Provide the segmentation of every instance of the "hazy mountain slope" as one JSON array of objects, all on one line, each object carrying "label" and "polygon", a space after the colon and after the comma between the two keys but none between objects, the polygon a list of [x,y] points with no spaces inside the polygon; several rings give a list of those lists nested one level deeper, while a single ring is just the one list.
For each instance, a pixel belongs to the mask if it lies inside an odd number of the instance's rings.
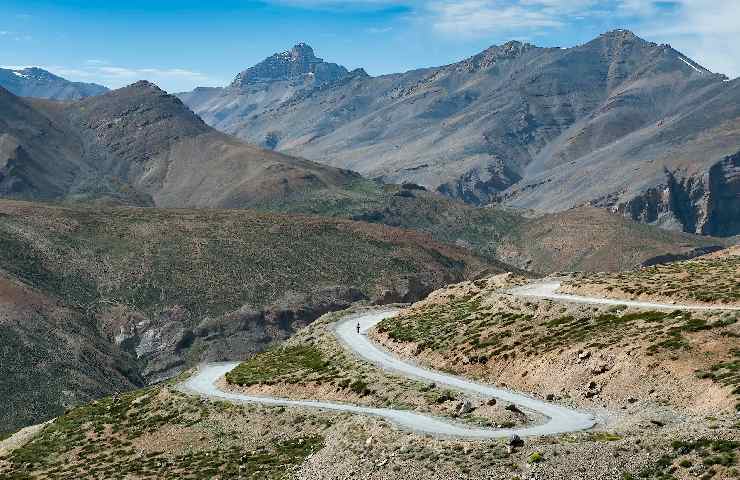
[{"label": "hazy mountain slope", "polygon": [[[212,92],[207,102],[197,101],[195,93],[181,96],[211,124],[246,140],[392,182],[413,181],[473,203],[487,203],[506,191],[507,202],[552,211],[590,202],[602,206],[604,196],[622,195],[614,210],[665,182],[665,169],[672,173],[690,164],[692,172],[704,174],[724,158],[740,151],[734,82],[726,82],[724,76],[711,73],[667,45],[646,42],[628,31],[616,30],[574,48],[543,48],[515,42],[493,47],[472,58],[447,66],[378,77],[348,74],[335,81],[267,101],[238,85]],[[669,203],[665,207],[676,220],[658,224],[700,233],[734,234],[737,228],[722,215],[698,228],[677,211],[683,208]],[[638,156],[629,145],[637,138],[643,138]],[[727,196],[726,188],[712,185],[714,196]],[[550,177],[548,171],[570,180],[567,185]],[[657,221],[649,215],[631,215],[637,220]],[[667,132],[658,138],[651,132],[658,127]],[[620,192],[624,185],[633,185],[629,192]],[[699,208],[693,201],[687,208]],[[549,184],[535,189],[538,182]]]},{"label": "hazy mountain slope", "polygon": [[63,122],[56,121],[44,111],[36,107],[36,101],[29,99],[21,99],[0,87],[0,195],[4,197],[19,198],[35,198],[47,200],[61,197],[74,188],[76,181],[89,175],[89,170],[83,160],[84,146],[75,133]]},{"label": "hazy mountain slope", "polygon": [[636,220],[703,234],[726,236],[740,234],[740,120],[740,80],[723,83],[721,88],[709,87],[688,97],[662,118],[605,146],[563,165],[562,158],[566,158],[567,150],[582,139],[594,138],[590,130],[598,130],[598,119],[582,123],[562,136],[555,148],[561,160],[554,157],[530,165],[531,172],[521,184],[513,187],[507,194],[509,204],[544,211],[555,211],[586,203],[608,207]]},{"label": "hazy mountain slope", "polygon": [[60,104],[56,102],[20,99],[2,90],[0,99],[6,107],[0,113],[0,151],[3,162],[0,172],[0,191],[3,196],[15,198],[97,200],[124,204],[190,207],[243,207],[254,201],[299,196],[315,190],[330,192],[358,179],[355,173],[324,166],[249,145],[216,131],[209,127],[178,100],[148,82],[139,82],[128,87],[77,102]]},{"label": "hazy mountain slope", "polygon": [[75,100],[104,93],[108,91],[106,87],[94,83],[72,82],[39,68],[31,67],[15,70],[0,68],[0,85],[17,96],[42,98],[58,100]]}]

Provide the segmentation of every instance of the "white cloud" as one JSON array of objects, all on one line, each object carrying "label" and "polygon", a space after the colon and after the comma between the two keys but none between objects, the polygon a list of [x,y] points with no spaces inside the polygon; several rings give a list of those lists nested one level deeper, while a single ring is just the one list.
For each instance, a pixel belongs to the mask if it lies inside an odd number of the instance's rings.
[{"label": "white cloud", "polygon": [[641,16],[641,24],[638,29],[640,34],[671,45],[711,70],[733,77],[740,76],[740,23],[738,19],[738,6],[736,2],[709,0],[675,0],[670,11],[655,11],[656,7],[651,11],[643,9],[636,12]]},{"label": "white cloud", "polygon": [[371,27],[373,28],[368,28],[366,31],[369,33],[374,34],[378,34],[387,33],[391,31],[392,31],[392,27]]},{"label": "white cloud", "polygon": [[[197,86],[220,86],[228,83],[223,79],[215,79],[203,73],[183,68],[135,68],[91,63],[87,61],[83,67],[74,67],[55,65],[35,65],[41,68],[72,81],[78,81],[98,83],[113,88],[119,88],[140,80],[148,80],[170,92],[175,92],[189,90]],[[30,67],[15,65],[0,67],[16,70]]]},{"label": "white cloud", "polygon": [[563,26],[563,21],[550,12],[545,11],[541,5],[525,5],[520,3],[483,0],[465,0],[461,1],[437,1],[430,3],[427,7],[433,27],[440,32],[468,37],[487,36],[494,32],[498,33],[524,29],[554,28]]}]

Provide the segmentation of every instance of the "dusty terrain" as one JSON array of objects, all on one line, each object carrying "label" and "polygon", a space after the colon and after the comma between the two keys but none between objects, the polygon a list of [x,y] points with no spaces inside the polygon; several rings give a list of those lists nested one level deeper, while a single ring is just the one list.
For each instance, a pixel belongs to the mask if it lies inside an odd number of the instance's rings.
[{"label": "dusty terrain", "polygon": [[625,272],[577,275],[561,284],[561,292],[615,298],[670,302],[679,302],[709,305],[718,304],[729,306],[740,306],[740,246],[734,246],[726,249],[690,260],[649,267]]},{"label": "dusty terrain", "polygon": [[[508,294],[507,288],[522,282],[514,277],[498,276],[448,287],[415,304],[400,317],[383,321],[372,335],[388,348],[402,356],[432,367],[572,405],[590,409],[603,419],[601,430],[635,440],[651,432],[662,432],[668,438],[680,439],[688,435],[739,439],[737,413],[740,409],[740,379],[736,374],[740,351],[738,313],[717,311],[708,313],[663,312],[518,299]],[[713,468],[717,475],[733,478],[731,469]]]},{"label": "dusty terrain", "polygon": [[[507,293],[509,288],[528,280],[508,274],[453,285],[436,291],[395,318],[384,320],[371,335],[392,351],[427,366],[520,391],[592,412],[600,423],[589,432],[526,439],[525,444],[508,454],[505,441],[466,441],[431,437],[400,431],[380,419],[291,408],[236,405],[187,396],[166,385],[120,395],[74,409],[41,430],[28,444],[14,439],[15,448],[0,459],[0,474],[12,478],[157,478],[176,476],[187,478],[396,479],[615,479],[737,479],[740,448],[739,396],[737,369],[739,329],[737,312],[654,311],[520,299]],[[244,362],[229,380],[244,384],[243,391],[301,397],[310,395],[371,405],[401,405],[443,415],[451,413],[432,400],[445,392],[387,374],[347,355],[330,335],[330,325],[338,316],[332,313],[297,334],[289,343]]]}]

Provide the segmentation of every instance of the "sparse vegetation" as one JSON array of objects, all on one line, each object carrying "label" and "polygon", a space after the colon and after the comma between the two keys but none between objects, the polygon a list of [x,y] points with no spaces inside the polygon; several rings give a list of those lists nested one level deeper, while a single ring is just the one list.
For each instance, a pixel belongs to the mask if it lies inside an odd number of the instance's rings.
[{"label": "sparse vegetation", "polygon": [[709,330],[721,331],[735,322],[727,320],[713,322],[699,314],[677,310],[673,312],[609,310],[575,316],[571,314],[559,316],[554,313],[537,315],[525,306],[519,310],[492,309],[482,304],[485,294],[465,298],[454,297],[447,303],[432,303],[401,316],[388,319],[378,325],[378,332],[387,334],[393,341],[404,343],[416,343],[418,351],[428,350],[448,355],[465,354],[468,362],[486,364],[490,359],[505,358],[518,354],[526,356],[537,355],[575,345],[583,345],[587,348],[599,348],[618,343],[633,336],[638,336],[651,340],[645,352],[650,356],[663,351],[687,350],[692,347],[685,334]]},{"label": "sparse vegetation", "polygon": [[297,383],[313,378],[324,378],[320,375],[333,373],[329,363],[318,349],[309,345],[298,345],[278,348],[258,354],[253,358],[241,364],[226,375],[226,380],[230,383],[242,386],[248,386],[258,384],[268,384],[276,382]]},{"label": "sparse vegetation", "polygon": [[483,412],[477,409],[458,417],[457,407],[462,395],[433,384],[420,382],[387,372],[359,359],[347,351],[338,341],[333,331],[333,322],[342,317],[343,313],[330,313],[320,318],[288,340],[283,346],[256,355],[226,375],[226,381],[239,389],[262,394],[266,393],[282,397],[315,399],[357,403],[369,406],[422,411],[437,415],[457,418],[461,421],[483,426],[502,425],[514,426],[529,422],[529,418],[518,416],[500,406]]},{"label": "sparse vegetation", "polygon": [[570,291],[583,292],[595,291],[608,293],[609,296],[627,298],[654,298],[688,302],[731,305],[740,304],[740,249],[734,248],[730,250],[690,260],[659,265],[618,273],[590,274],[579,276],[565,283],[564,287]]},{"label": "sparse vegetation", "polygon": [[220,402],[202,402],[164,387],[157,387],[109,397],[71,410],[46,427],[31,441],[0,461],[0,477],[15,480],[37,478],[158,478],[175,475],[179,478],[223,478],[280,479],[291,465],[300,464],[309,455],[323,447],[321,435],[295,433],[284,439],[263,438],[259,444],[245,448],[238,436],[229,435],[230,439],[221,438],[215,446],[199,441],[199,448],[158,449],[157,443],[146,439],[157,438],[161,431],[177,429],[183,434],[192,431],[204,439],[211,438],[224,428],[228,419],[245,414],[242,407]]},{"label": "sparse vegetation", "polygon": [[[275,323],[252,342],[241,340],[239,348],[259,350],[328,310],[339,309],[360,298],[379,300],[384,295],[412,298],[451,279],[460,279],[488,265],[485,261],[459,248],[436,244],[425,235],[349,221],[259,213],[242,210],[174,210],[80,206],[66,207],[3,200],[0,204],[0,269],[8,274],[10,285],[17,281],[34,288],[38,295],[26,292],[10,299],[18,306],[9,320],[0,325],[4,348],[0,350],[0,374],[5,380],[0,390],[11,406],[0,413],[0,433],[44,420],[61,413],[62,391],[70,391],[67,402],[87,401],[114,391],[144,384],[140,374],[167,375],[160,367],[178,369],[197,364],[211,342],[227,342],[236,322],[252,328],[262,311],[288,310],[267,320]],[[169,353],[144,357],[136,363],[117,359],[106,351],[119,348],[112,346],[114,337],[137,325],[144,325],[156,336],[171,321],[185,332]],[[202,341],[208,332],[220,332]],[[136,345],[125,344],[133,352]]]}]

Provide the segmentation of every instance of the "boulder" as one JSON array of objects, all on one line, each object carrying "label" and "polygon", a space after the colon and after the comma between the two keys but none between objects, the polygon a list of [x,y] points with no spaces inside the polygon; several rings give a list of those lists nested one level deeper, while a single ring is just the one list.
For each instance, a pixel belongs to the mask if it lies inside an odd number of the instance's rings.
[{"label": "boulder", "polygon": [[523,412],[514,404],[510,404],[505,407],[505,410],[511,411],[511,412],[519,414],[523,414]]},{"label": "boulder", "polygon": [[470,412],[474,409],[470,401],[466,399],[462,402],[459,403],[457,407],[457,415],[464,415]]},{"label": "boulder", "polygon": [[516,434],[512,434],[509,438],[508,446],[515,448],[525,445],[523,439]]}]

